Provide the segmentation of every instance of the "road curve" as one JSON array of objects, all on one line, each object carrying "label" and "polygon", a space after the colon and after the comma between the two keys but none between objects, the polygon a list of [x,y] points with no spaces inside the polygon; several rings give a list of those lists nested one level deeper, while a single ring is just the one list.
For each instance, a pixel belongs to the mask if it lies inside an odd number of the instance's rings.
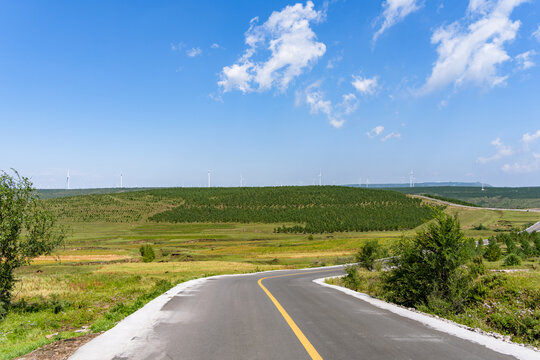
[{"label": "road curve", "polygon": [[473,206],[458,204],[447,201],[434,198],[428,196],[413,194],[409,194],[409,196],[418,198],[430,201],[439,203],[445,205],[469,209],[478,210],[506,211],[527,212],[531,212],[540,213],[540,209],[534,208],[525,209],[509,208],[499,208],[489,207]]},{"label": "road curve", "polygon": [[[101,359],[272,359],[336,359],[513,359],[513,357],[496,352],[484,346],[437,330],[339,291],[314,283],[313,279],[344,274],[342,268],[335,268],[281,271],[245,275],[213,277],[206,280],[195,280],[193,284],[163,295],[110,330],[79,349],[70,359],[74,360]],[[287,314],[304,338],[304,342],[283,312]],[[311,353],[307,344],[313,346]]]}]

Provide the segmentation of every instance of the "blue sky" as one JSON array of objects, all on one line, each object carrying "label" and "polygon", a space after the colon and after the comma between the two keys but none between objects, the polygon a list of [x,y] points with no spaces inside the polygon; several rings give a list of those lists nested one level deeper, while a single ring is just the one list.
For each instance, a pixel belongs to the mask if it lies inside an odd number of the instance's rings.
[{"label": "blue sky", "polygon": [[0,169],[14,168],[43,188],[62,188],[69,168],[72,188],[118,186],[121,172],[126,186],[206,186],[207,170],[212,169],[212,185],[238,186],[242,175],[245,185],[314,184],[321,170],[325,184],[406,182],[412,168],[417,181],[481,181],[500,186],[540,185],[540,6],[538,1],[506,0],[445,1],[441,0],[390,0],[372,1],[289,2],[285,1],[92,1],[2,1],[0,9]]}]

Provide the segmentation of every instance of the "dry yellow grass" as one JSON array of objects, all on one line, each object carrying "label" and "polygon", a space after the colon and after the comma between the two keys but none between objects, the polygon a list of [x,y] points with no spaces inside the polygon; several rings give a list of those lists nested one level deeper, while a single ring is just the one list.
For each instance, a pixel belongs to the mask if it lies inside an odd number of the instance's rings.
[{"label": "dry yellow grass", "polygon": [[18,281],[13,292],[13,301],[17,301],[23,298],[32,298],[37,296],[48,297],[53,294],[61,295],[71,293],[78,290],[82,291],[82,289],[78,289],[70,285],[68,280],[58,277],[24,276]]},{"label": "dry yellow grass", "polygon": [[97,261],[109,261],[129,259],[131,257],[126,255],[108,254],[97,254],[95,255],[68,255],[46,256],[42,256],[35,258],[32,262],[33,264],[48,263],[59,261],[62,262],[74,262]]},{"label": "dry yellow grass", "polygon": [[272,270],[286,268],[282,265],[255,265],[250,263],[219,261],[192,261],[188,262],[174,262],[152,263],[127,263],[104,265],[97,270],[96,273],[125,274],[148,274],[179,273],[247,273],[257,271]]}]

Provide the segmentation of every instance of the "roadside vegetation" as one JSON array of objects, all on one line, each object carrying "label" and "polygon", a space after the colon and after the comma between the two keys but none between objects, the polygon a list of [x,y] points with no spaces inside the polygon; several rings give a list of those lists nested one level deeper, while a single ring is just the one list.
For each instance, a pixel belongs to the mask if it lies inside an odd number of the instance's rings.
[{"label": "roadside vegetation", "polygon": [[[394,303],[451,319],[465,325],[510,336],[512,340],[540,346],[540,273],[539,269],[540,247],[540,234],[511,232],[493,236],[486,247],[465,236],[456,217],[442,213],[413,237],[404,237],[388,248],[391,257],[377,261],[380,265],[376,267],[371,265],[372,261],[360,261],[358,268],[349,267],[344,278],[329,281]],[[379,246],[367,241],[361,248],[358,254],[359,260]],[[381,258],[385,252],[379,251]]]}]

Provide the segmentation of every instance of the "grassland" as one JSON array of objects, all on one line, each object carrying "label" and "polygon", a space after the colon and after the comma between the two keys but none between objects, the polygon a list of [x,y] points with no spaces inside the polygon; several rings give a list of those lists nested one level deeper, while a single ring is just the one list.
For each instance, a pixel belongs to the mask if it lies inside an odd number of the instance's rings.
[{"label": "grassland", "polygon": [[433,195],[449,199],[456,199],[484,207],[507,208],[540,208],[540,187],[522,187],[518,188],[502,187],[487,187],[483,190],[479,187],[443,186],[436,186],[432,187],[400,188],[392,188],[392,190],[408,194],[424,194]]},{"label": "grassland", "polygon": [[[54,257],[37,258],[33,263],[18,270],[17,275],[20,280],[15,291],[14,308],[0,324],[0,359],[10,359],[57,339],[81,335],[73,332],[87,325],[92,332],[109,329],[118,321],[173,285],[190,279],[210,275],[350,263],[358,249],[366,240],[377,239],[386,246],[403,236],[412,236],[418,228],[398,231],[355,231],[312,234],[292,233],[275,233],[277,226],[295,226],[296,222],[260,223],[204,223],[155,222],[148,220],[152,216],[182,204],[183,199],[161,195],[153,190],[137,192],[91,195],[47,200],[48,204],[59,214],[61,222],[71,228],[64,247],[55,252]],[[514,228],[521,228],[540,219],[540,214],[535,213],[477,210],[449,207],[446,211],[457,212],[467,235],[481,239]],[[150,244],[158,256],[153,263],[141,263],[138,247],[143,244]],[[482,230],[473,230],[479,224],[483,224]]]}]

